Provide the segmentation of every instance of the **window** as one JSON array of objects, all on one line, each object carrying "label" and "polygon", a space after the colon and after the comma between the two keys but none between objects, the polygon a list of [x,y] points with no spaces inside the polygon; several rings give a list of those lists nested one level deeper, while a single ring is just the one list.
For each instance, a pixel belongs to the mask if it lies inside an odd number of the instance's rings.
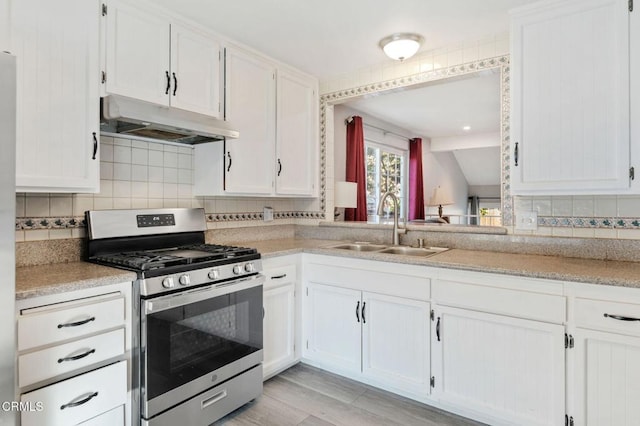
[{"label": "window", "polygon": [[[400,218],[405,217],[406,205],[407,183],[407,174],[406,170],[407,160],[407,152],[367,141],[366,144],[366,164],[367,182],[366,186],[367,202],[367,210],[368,216],[377,215],[377,210],[380,200],[385,192],[390,191],[398,197],[400,208],[398,215]],[[384,212],[381,218],[392,218],[394,213],[394,208],[392,199],[388,198],[385,202]]]}]

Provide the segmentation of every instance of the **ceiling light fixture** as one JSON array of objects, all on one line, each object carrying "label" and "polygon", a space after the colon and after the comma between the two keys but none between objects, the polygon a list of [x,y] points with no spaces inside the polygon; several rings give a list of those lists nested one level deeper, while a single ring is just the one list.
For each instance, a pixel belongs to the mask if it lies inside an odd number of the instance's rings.
[{"label": "ceiling light fixture", "polygon": [[468,131],[471,130],[471,127],[467,125],[466,125],[462,128],[464,131]]},{"label": "ceiling light fixture", "polygon": [[379,46],[382,48],[386,55],[395,60],[402,61],[409,58],[415,54],[424,40],[423,36],[413,33],[396,33],[384,38],[379,42]]}]

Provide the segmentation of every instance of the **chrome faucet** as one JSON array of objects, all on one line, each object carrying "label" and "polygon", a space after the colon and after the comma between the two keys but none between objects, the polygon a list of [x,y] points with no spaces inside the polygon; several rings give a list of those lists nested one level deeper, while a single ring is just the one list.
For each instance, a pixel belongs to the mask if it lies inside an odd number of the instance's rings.
[{"label": "chrome faucet", "polygon": [[387,197],[391,197],[394,204],[394,208],[393,239],[393,245],[399,245],[399,233],[404,233],[404,229],[400,230],[398,224],[398,217],[399,203],[397,198],[395,194],[389,191],[384,193],[380,200],[378,208],[377,213],[380,217],[383,213],[384,203]]}]

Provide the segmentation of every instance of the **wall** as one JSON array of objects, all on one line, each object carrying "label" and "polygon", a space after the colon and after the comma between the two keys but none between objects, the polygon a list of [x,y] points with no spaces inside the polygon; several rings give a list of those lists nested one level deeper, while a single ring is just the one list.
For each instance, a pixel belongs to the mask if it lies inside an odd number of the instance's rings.
[{"label": "wall", "polygon": [[[450,214],[466,214],[467,196],[467,182],[452,153],[431,153],[429,139],[424,138],[423,143],[423,166],[424,196],[427,203],[435,187],[440,185],[444,191],[455,195],[454,204],[445,208],[446,212]],[[407,138],[420,137],[406,130],[362,113],[349,107],[347,103],[334,106],[334,175],[336,182],[345,180],[346,154],[346,127],[343,122],[348,116],[357,115],[363,117],[363,122],[403,135]],[[425,207],[425,213],[437,214],[437,207]],[[365,126],[365,133],[368,131]]]},{"label": "wall", "polygon": [[[508,228],[509,232],[520,235],[562,236],[569,237],[633,239],[640,239],[640,196],[548,196],[544,197],[513,197],[513,212],[515,216],[524,211],[538,211],[538,229],[534,231],[517,230],[512,226]],[[358,88],[380,86],[385,86],[386,82],[442,68],[453,67],[470,62],[509,54],[509,34],[505,33],[424,52],[404,62],[388,61],[350,73],[336,76],[320,82],[321,95],[330,100],[336,92],[339,98],[345,96],[357,96]],[[327,166],[327,186],[333,181],[332,169]],[[334,141],[327,136],[327,152],[332,152]],[[333,206],[332,194],[328,190],[327,205]],[[503,164],[503,173],[509,166]],[[503,160],[508,161],[508,156],[503,156]],[[332,124],[329,118],[327,128]],[[328,116],[331,107],[327,109]]]},{"label": "wall", "polygon": [[[203,207],[208,216],[209,229],[219,228],[306,223],[312,224],[318,221],[293,217],[292,211],[317,211],[318,200],[268,198],[194,197],[192,193],[193,165],[193,149],[189,147],[147,142],[101,136],[100,192],[96,194],[79,194],[17,193],[16,198],[16,241],[27,241],[85,237],[85,229],[80,223],[86,210],[178,207]],[[274,207],[276,220],[267,223],[261,220],[263,206]]]}]

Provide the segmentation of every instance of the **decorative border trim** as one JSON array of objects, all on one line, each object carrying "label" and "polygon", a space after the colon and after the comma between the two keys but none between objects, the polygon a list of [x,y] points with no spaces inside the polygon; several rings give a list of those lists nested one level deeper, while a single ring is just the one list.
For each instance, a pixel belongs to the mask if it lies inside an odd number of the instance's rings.
[{"label": "decorative border trim", "polygon": [[[48,229],[63,229],[86,228],[86,221],[82,215],[77,217],[45,217],[23,218],[16,219],[15,226],[15,231],[22,231]],[[263,221],[263,212],[239,212],[237,213],[222,213],[206,214],[206,222],[216,223],[223,222]],[[319,212],[297,211],[282,211],[278,212],[274,212],[274,220],[295,219],[322,219],[324,216]]]},{"label": "decorative border trim", "polygon": [[510,60],[508,55],[504,55],[420,73],[333,92],[325,94],[320,97],[320,134],[321,156],[321,195],[320,206],[323,211],[321,215],[324,219],[325,202],[326,158],[326,112],[327,105],[333,105],[343,103],[350,99],[367,95],[394,91],[399,89],[443,79],[467,74],[479,71],[499,68],[501,72],[501,157],[502,161],[501,176],[502,222],[504,227],[512,225],[513,217],[513,202],[510,193],[510,172],[509,168],[510,160],[510,138],[509,134],[510,106],[510,89],[509,84]]},{"label": "decorative border trim", "polygon": [[555,227],[588,228],[640,229],[640,219],[636,218],[604,217],[585,218],[567,217],[538,217],[538,226]]}]

